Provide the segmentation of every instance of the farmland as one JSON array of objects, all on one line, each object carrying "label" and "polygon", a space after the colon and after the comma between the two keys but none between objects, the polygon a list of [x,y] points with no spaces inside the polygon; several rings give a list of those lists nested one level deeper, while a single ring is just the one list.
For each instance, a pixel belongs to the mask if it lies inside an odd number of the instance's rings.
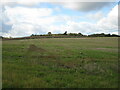
[{"label": "farmland", "polygon": [[3,88],[117,88],[118,86],[118,37],[88,37],[84,38],[49,38],[18,40],[4,40],[2,43],[2,80]]}]

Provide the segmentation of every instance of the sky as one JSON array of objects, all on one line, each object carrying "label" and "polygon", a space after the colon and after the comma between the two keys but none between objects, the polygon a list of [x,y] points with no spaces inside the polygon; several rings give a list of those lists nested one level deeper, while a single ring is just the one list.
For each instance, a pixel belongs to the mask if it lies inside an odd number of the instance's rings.
[{"label": "sky", "polygon": [[0,16],[0,27],[1,31],[0,32],[0,36],[9,37],[20,37],[29,36],[33,34],[38,34],[36,35],[42,34],[46,34],[49,32],[54,33],[52,34],[63,33],[66,31],[69,33],[81,33],[87,35],[95,33],[118,34],[118,6],[119,6],[117,1],[115,2],[80,2],[79,0],[75,1],[67,1],[67,2],[64,0],[62,2],[60,1],[56,2],[58,1],[49,2],[49,1],[44,2],[39,0],[31,0],[31,2],[28,2],[28,0],[14,0],[10,2],[9,2],[6,0],[0,4]]}]

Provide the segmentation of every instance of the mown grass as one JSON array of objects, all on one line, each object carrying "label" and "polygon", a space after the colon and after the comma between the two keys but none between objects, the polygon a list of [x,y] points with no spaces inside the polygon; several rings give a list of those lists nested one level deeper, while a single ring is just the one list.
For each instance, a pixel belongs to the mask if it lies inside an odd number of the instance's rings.
[{"label": "mown grass", "polygon": [[[118,38],[113,38],[102,37],[100,38],[51,38],[37,39],[19,40],[15,40],[3,41],[2,54],[2,78],[3,88],[117,88],[118,86],[118,51],[117,53],[118,47]],[[33,47],[30,46],[33,45]]]}]

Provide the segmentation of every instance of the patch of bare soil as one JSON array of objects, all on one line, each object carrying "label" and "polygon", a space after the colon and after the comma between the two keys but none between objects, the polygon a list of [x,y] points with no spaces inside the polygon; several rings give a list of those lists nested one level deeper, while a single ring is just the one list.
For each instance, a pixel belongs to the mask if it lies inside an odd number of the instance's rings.
[{"label": "patch of bare soil", "polygon": [[45,49],[38,47],[33,44],[31,44],[28,49],[29,52],[36,51],[43,52],[47,51]]}]

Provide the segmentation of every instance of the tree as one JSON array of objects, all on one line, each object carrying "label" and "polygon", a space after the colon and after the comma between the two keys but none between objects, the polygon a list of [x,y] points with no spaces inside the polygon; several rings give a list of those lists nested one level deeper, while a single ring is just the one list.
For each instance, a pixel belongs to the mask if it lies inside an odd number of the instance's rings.
[{"label": "tree", "polygon": [[67,35],[67,31],[65,31],[64,35]]},{"label": "tree", "polygon": [[34,36],[34,34],[30,35],[33,36]]},{"label": "tree", "polygon": [[77,36],[77,33],[69,33],[70,36]]},{"label": "tree", "polygon": [[48,35],[51,36],[53,34],[50,32],[48,32]]},{"label": "tree", "polygon": [[83,34],[82,33],[78,33],[79,36],[83,36]]},{"label": "tree", "polygon": [[114,37],[118,37],[120,35],[113,34],[110,36]]}]

